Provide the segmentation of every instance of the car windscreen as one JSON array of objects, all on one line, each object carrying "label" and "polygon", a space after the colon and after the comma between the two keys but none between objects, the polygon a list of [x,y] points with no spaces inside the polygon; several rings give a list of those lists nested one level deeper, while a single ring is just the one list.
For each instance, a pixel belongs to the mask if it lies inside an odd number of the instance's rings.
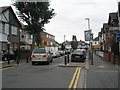
[{"label": "car windscreen", "polygon": [[38,54],[42,53],[46,53],[46,50],[44,49],[35,49],[34,48],[33,53]]},{"label": "car windscreen", "polygon": [[74,50],[72,54],[81,54],[79,55],[83,54],[83,51],[79,50],[75,50],[75,52]]}]

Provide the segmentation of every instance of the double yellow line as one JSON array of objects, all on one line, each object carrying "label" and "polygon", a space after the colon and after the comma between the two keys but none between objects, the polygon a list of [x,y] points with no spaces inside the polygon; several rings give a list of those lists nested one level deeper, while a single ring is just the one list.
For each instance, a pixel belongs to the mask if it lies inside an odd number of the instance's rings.
[{"label": "double yellow line", "polygon": [[77,88],[78,82],[80,75],[81,68],[79,68],[77,67],[72,79],[68,88],[70,90],[72,88],[74,88],[74,90]]},{"label": "double yellow line", "polygon": [[9,69],[14,67],[16,66],[8,66],[6,67],[0,67],[0,71],[1,70]]}]

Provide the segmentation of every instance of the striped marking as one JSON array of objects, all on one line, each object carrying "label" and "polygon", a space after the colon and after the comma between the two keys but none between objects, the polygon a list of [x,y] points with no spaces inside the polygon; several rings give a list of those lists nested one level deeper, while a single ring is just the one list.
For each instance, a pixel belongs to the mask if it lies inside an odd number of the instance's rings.
[{"label": "striped marking", "polygon": [[76,90],[78,83],[80,75],[80,72],[82,68],[78,68],[77,66],[76,70],[73,75],[72,79],[68,88],[69,90],[73,88],[75,90]]}]

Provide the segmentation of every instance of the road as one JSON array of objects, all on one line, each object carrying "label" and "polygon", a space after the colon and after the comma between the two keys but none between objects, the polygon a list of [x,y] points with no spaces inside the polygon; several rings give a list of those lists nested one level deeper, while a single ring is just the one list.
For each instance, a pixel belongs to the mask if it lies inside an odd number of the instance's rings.
[{"label": "road", "polygon": [[[59,67],[59,64],[63,63],[64,57],[55,58],[53,59],[54,61],[48,65],[43,64],[39,65],[31,65],[31,63],[25,64],[21,64],[17,66],[13,67],[9,67],[2,70],[2,84],[3,88],[70,88],[74,86],[74,87],[79,88],[84,88],[82,89],[88,88],[118,88],[118,68],[116,68],[116,65],[111,64],[107,62],[103,59],[95,55],[94,56],[94,64],[92,65],[91,66],[89,61],[88,65],[89,65],[88,69],[82,69],[75,67]],[[87,59],[86,61],[88,61]],[[77,83],[78,81],[78,85]],[[117,90],[119,89],[115,89]],[[72,84],[73,83],[75,84]]]},{"label": "road", "polygon": [[30,64],[22,65],[15,67],[7,69],[2,71],[2,77],[3,75],[2,79],[3,77],[2,84],[3,88],[68,88],[68,87],[70,83],[76,68],[74,67],[58,67],[58,63],[59,64],[63,62],[63,57],[59,57],[61,58],[54,58],[54,62],[53,62],[49,65],[32,65]]}]

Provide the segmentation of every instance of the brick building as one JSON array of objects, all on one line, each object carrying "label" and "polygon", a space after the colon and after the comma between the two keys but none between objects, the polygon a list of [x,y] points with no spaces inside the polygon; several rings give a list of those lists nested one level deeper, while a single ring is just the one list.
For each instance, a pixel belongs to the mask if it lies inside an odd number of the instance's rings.
[{"label": "brick building", "polygon": [[56,44],[55,41],[55,36],[46,32],[42,32],[41,31],[40,36],[42,40],[40,41],[42,41],[42,45],[40,46],[49,46],[47,47],[51,46],[54,46]]},{"label": "brick building", "polygon": [[[103,25],[103,29],[102,27],[101,32],[99,32],[100,44],[101,50],[105,51],[104,52],[104,56],[103,54],[104,59],[108,61],[109,62],[114,63],[118,63],[118,57],[117,59],[118,55],[117,55],[115,50],[118,50],[118,46],[116,40],[116,33],[118,30],[118,14],[116,11],[115,13],[111,13],[109,14],[108,23],[104,23]],[[116,46],[113,45],[117,44],[116,45]]]}]

